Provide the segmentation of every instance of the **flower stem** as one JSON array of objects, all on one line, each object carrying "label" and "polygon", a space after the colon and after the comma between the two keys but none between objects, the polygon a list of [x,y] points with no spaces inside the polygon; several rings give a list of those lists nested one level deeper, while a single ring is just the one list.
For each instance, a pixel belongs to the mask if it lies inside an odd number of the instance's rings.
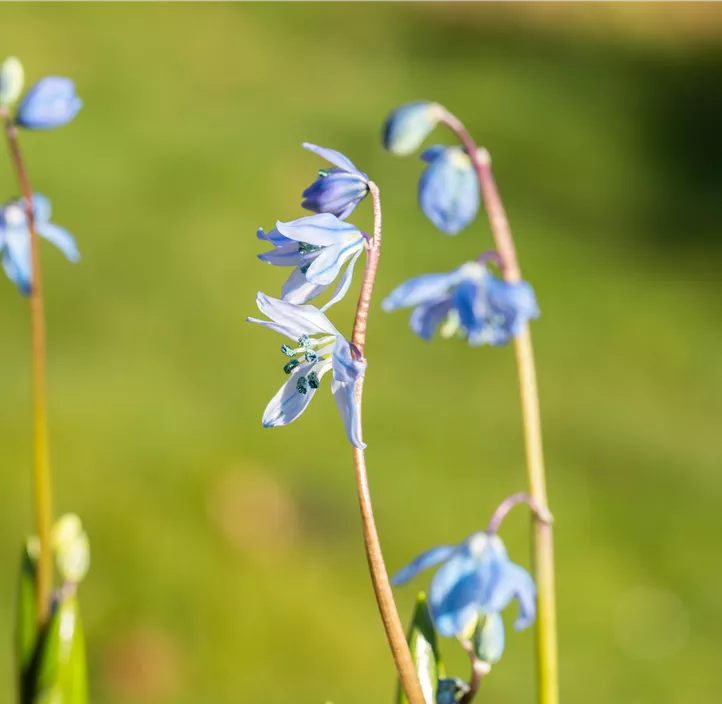
[{"label": "flower stem", "polygon": [[486,530],[487,534],[492,535],[497,533],[502,523],[513,507],[519,504],[523,503],[529,506],[538,519],[546,523],[552,523],[553,517],[546,506],[541,506],[527,493],[521,492],[512,495],[508,497],[498,506],[489,522]]},{"label": "flower stem", "polygon": [[[365,548],[374,590],[379,610],[403,691],[410,704],[426,704],[406,639],[405,632],[399,617],[384,561],[375,522],[367,475],[364,450],[354,446],[353,452],[357,489],[360,507]],[[352,342],[363,358],[369,309],[379,261],[382,235],[382,220],[379,188],[371,181],[369,186],[373,202],[374,214],[374,236],[367,250],[366,266],[354,322]],[[361,410],[364,376],[357,381],[356,393],[358,405]]]},{"label": "flower stem", "polygon": [[[555,582],[552,526],[535,514],[533,522],[534,568],[538,592],[537,647],[538,700],[540,704],[557,704],[559,700]],[[535,364],[529,328],[526,324],[515,340],[515,347],[521,402],[526,452],[529,492],[534,502],[540,507],[548,507],[543,455],[540,413]],[[496,248],[501,258],[503,278],[509,282],[521,281],[521,272],[508,220],[491,171],[491,160],[486,149],[479,150],[472,137],[458,118],[447,112],[442,120],[459,138],[466,149],[477,173]]]},{"label": "flower stem", "polygon": [[36,609],[39,628],[43,627],[48,620],[53,576],[52,556],[50,546],[50,535],[52,520],[52,501],[47,428],[46,359],[46,338],[39,241],[34,222],[32,203],[33,190],[20,151],[17,130],[5,107],[0,112],[4,125],[12,160],[24,201],[31,240],[32,284],[30,296],[30,308],[32,335],[33,422],[34,446],[34,498],[36,530],[40,548],[36,569],[37,599]]},{"label": "flower stem", "polygon": [[468,684],[468,689],[459,701],[459,704],[469,704],[473,701],[477,694],[483,678],[490,672],[491,666],[478,658],[474,650],[473,644],[469,641],[461,641],[462,646],[468,654],[472,668],[472,672],[470,680]]}]

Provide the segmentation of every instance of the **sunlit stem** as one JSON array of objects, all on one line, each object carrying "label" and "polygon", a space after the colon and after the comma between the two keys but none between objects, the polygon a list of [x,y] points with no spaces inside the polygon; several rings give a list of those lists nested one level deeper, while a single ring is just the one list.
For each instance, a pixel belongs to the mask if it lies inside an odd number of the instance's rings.
[{"label": "sunlit stem", "polygon": [[[552,527],[550,523],[536,516],[533,523],[533,545],[534,570],[538,592],[537,647],[538,699],[540,704],[557,704],[559,700],[555,582]],[[542,444],[541,424],[536,374],[532,343],[527,324],[515,339],[515,347],[520,391],[527,464],[527,474],[530,496],[539,507],[548,507]],[[521,272],[508,220],[491,171],[491,160],[485,148],[480,150],[460,120],[447,111],[442,121],[459,137],[471,160],[478,176],[482,195],[495,242],[495,247],[501,259],[502,274],[507,282],[521,281]]]},{"label": "sunlit stem", "polygon": [[[365,548],[376,599],[402,688],[410,704],[426,704],[406,639],[405,632],[399,617],[384,561],[375,523],[366,467],[364,450],[354,447],[353,452],[357,490],[359,499]],[[362,358],[364,354],[369,309],[380,255],[382,232],[382,221],[380,195],[377,187],[372,181],[369,185],[374,207],[374,236],[367,248],[366,266],[356,313],[352,337],[352,343]],[[364,376],[358,380],[356,391],[358,405],[361,409]]]},{"label": "sunlit stem", "polygon": [[33,482],[36,531],[39,542],[39,551],[36,574],[37,588],[37,614],[39,627],[44,626],[48,619],[53,576],[52,558],[50,544],[50,534],[52,522],[52,501],[48,446],[47,418],[46,369],[45,351],[46,343],[43,294],[41,273],[39,240],[35,227],[32,206],[32,188],[20,151],[17,130],[5,108],[0,108],[0,116],[3,120],[11,156],[25,205],[31,239],[32,287],[29,301],[31,318],[32,340],[33,418],[34,465]]}]

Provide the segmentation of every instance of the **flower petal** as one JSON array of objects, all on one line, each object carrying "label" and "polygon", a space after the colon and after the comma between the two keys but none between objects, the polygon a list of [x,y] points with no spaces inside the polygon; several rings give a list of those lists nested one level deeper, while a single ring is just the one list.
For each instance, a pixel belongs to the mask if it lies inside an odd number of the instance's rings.
[{"label": "flower petal", "polygon": [[28,296],[31,292],[32,280],[30,237],[28,232],[20,229],[6,231],[5,244],[3,252],[3,267],[8,277],[16,286],[22,295]]},{"label": "flower petal", "polygon": [[262,420],[263,426],[267,428],[287,425],[300,416],[306,409],[315,394],[316,390],[307,385],[305,395],[297,390],[297,383],[300,377],[305,375],[314,364],[304,363],[294,369],[286,383],[282,386],[266,407]]},{"label": "flower petal", "polygon": [[354,226],[341,220],[331,213],[319,213],[285,223],[280,221],[276,222],[276,229],[282,234],[289,238],[299,242],[303,242],[323,247],[338,244],[359,232]]},{"label": "flower petal", "polygon": [[442,545],[431,548],[418,556],[410,563],[394,574],[391,580],[392,585],[397,587],[407,583],[421,572],[449,559],[455,553],[458,548],[457,546]]},{"label": "flower petal", "polygon": [[17,110],[16,121],[22,127],[33,129],[48,129],[64,125],[72,120],[81,108],[83,103],[76,94],[73,80],[64,77],[50,76],[40,80],[26,93]]},{"label": "flower petal", "polygon": [[338,275],[345,262],[349,260],[355,253],[363,249],[364,238],[359,234],[359,237],[336,245],[324,248],[313,261],[306,272],[306,276],[309,281],[319,284],[330,284]]},{"label": "flower petal", "polygon": [[340,279],[336,288],[331,298],[326,304],[322,306],[320,310],[324,312],[344,297],[349,289],[353,276],[354,267],[364,248],[360,248],[352,258],[349,263]]},{"label": "flower petal", "polygon": [[336,215],[340,219],[344,220],[367,194],[369,190],[367,182],[360,175],[348,173],[337,169],[331,169],[325,176],[321,176],[308,187],[303,193],[304,199],[301,204],[303,208],[319,213],[327,212]]},{"label": "flower petal", "polygon": [[499,573],[485,607],[489,612],[502,611],[514,597],[518,600],[520,613],[514,625],[517,630],[521,630],[532,624],[536,615],[536,589],[533,579],[525,569],[505,559],[500,565]]},{"label": "flower petal", "polygon": [[59,226],[46,221],[38,221],[36,225],[36,230],[39,235],[57,247],[67,258],[70,262],[77,262],[80,258],[80,253],[74,238],[67,230]]},{"label": "flower petal", "polygon": [[366,365],[365,361],[355,359],[352,353],[350,344],[339,332],[337,337],[333,349],[332,359],[334,379],[341,383],[349,383],[354,382],[360,378],[365,373]]},{"label": "flower petal", "polygon": [[319,333],[334,335],[341,335],[331,323],[326,316],[315,307],[310,305],[297,305],[276,299],[259,292],[256,299],[259,310],[274,322],[298,331],[297,337],[304,334],[309,335]]},{"label": "flower petal", "polygon": [[505,645],[505,631],[502,619],[498,612],[493,612],[485,616],[479,632],[475,636],[475,640],[474,645],[477,656],[484,661],[495,665],[501,658],[503,654]]},{"label": "flower petal", "polygon": [[308,150],[320,156],[336,166],[348,172],[360,174],[366,178],[366,174],[360,172],[350,160],[338,151],[328,148],[324,148],[310,143],[304,142],[302,145],[304,149]]},{"label": "flower petal", "polygon": [[476,174],[468,156],[458,146],[446,149],[430,163],[420,179],[418,194],[421,208],[430,220],[445,234],[454,235],[474,220],[479,208],[479,188]]},{"label": "flower petal", "polygon": [[266,233],[263,228],[259,228],[256,235],[258,239],[272,243],[274,246],[278,246],[290,243],[292,240],[279,233],[275,228]]},{"label": "flower petal", "polygon": [[413,310],[409,320],[412,331],[417,335],[426,341],[430,341],[433,337],[438,327],[444,320],[451,309],[452,305],[451,299],[447,297],[439,300],[421,304]]},{"label": "flower petal", "polygon": [[458,270],[447,273],[426,274],[415,277],[401,284],[388,295],[382,302],[382,309],[387,312],[406,307],[414,306],[427,301],[434,301],[448,294],[449,290],[455,286],[458,281]]},{"label": "flower petal", "polygon": [[335,378],[331,382],[331,389],[344,425],[348,439],[354,446],[362,449],[366,448],[366,444],[361,440],[360,413],[356,396],[356,382],[342,383]]},{"label": "flower petal", "polygon": [[[39,193],[33,193],[32,200],[33,214],[36,224],[49,221],[52,210],[50,200],[45,196]],[[23,199],[23,210],[25,207],[25,199]]]},{"label": "flower petal", "polygon": [[288,239],[287,243],[281,244],[266,252],[257,255],[260,260],[276,266],[299,266],[303,260],[303,256],[299,250],[299,244]]},{"label": "flower petal", "polygon": [[[296,268],[283,285],[282,290],[282,300],[289,303],[297,304],[297,305],[306,303],[322,294],[328,287],[328,285],[318,285],[307,281],[306,276],[300,268]],[[323,313],[327,306],[325,306],[320,309]]]}]

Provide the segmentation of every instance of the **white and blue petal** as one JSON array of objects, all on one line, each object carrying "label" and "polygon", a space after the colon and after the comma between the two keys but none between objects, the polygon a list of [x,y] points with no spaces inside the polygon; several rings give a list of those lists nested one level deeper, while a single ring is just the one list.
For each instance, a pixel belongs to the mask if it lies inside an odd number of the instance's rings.
[{"label": "white and blue petal", "polygon": [[280,221],[276,222],[276,229],[283,235],[298,242],[302,242],[323,247],[334,245],[350,237],[360,233],[355,227],[341,220],[331,213],[319,213],[285,223]]},{"label": "white and blue petal", "polygon": [[305,385],[305,393],[299,392],[297,385],[301,377],[307,375],[315,366],[319,379],[330,369],[330,365],[319,365],[315,363],[304,363],[294,369],[286,382],[276,394],[269,403],[264,412],[262,422],[264,427],[275,427],[287,425],[299,417],[306,409],[318,389]]},{"label": "white and blue petal", "polygon": [[306,149],[320,156],[341,169],[348,172],[359,174],[367,178],[366,174],[358,170],[351,160],[341,153],[335,150],[318,146],[310,143],[305,142],[301,145]]},{"label": "white and blue petal", "polygon": [[[320,295],[328,289],[328,285],[320,285],[307,281],[306,276],[300,268],[296,267],[282,287],[282,300],[291,303],[299,305],[306,303]],[[329,306],[325,306],[320,309],[322,312]]]},{"label": "white and blue petal", "polygon": [[501,658],[503,654],[505,645],[505,631],[503,621],[499,612],[492,612],[484,617],[474,638],[474,648],[477,655],[480,659],[493,665],[497,663]]},{"label": "white and blue petal", "polygon": [[306,272],[306,276],[309,281],[319,284],[329,284],[335,280],[344,264],[364,247],[364,238],[359,232],[357,237],[326,247],[317,254]]},{"label": "white and blue petal", "polygon": [[[346,294],[350,286],[352,279],[355,265],[363,250],[361,247],[353,256],[340,279],[334,292],[330,300],[324,305],[320,309],[322,312],[327,310],[333,305],[342,299]],[[319,288],[325,289],[328,287],[324,286]]]},{"label": "white and blue petal", "polygon": [[303,256],[299,249],[299,243],[289,240],[287,242],[276,246],[272,249],[257,255],[260,260],[276,266],[298,266],[302,264],[303,260]]},{"label": "white and blue petal", "polygon": [[[321,333],[335,336],[340,334],[324,314],[315,307],[310,305],[297,305],[276,299],[259,292],[256,299],[259,310],[273,322],[293,331],[296,338],[302,335],[311,335]],[[255,320],[251,322],[263,322]]]},{"label": "white and blue petal", "polygon": [[355,358],[350,343],[338,332],[337,337],[333,348],[332,361],[334,374],[334,378],[341,383],[352,383],[358,380],[365,372],[366,366],[366,362]]},{"label": "white and blue petal", "polygon": [[452,302],[448,296],[438,299],[423,303],[417,306],[412,312],[409,320],[410,326],[413,332],[424,340],[429,341],[432,339],[438,328],[445,320],[452,308]]},{"label": "white and blue petal", "polygon": [[472,222],[478,212],[480,199],[478,180],[469,156],[460,147],[450,147],[438,152],[422,175],[418,192],[420,205],[423,211],[436,227],[446,234],[454,235]]},{"label": "white and blue petal", "polygon": [[415,277],[401,284],[388,295],[382,302],[382,309],[387,312],[393,311],[400,308],[414,306],[429,301],[436,301],[447,295],[452,288],[458,283],[458,270],[447,273],[426,274]]},{"label": "white and blue petal", "polygon": [[431,548],[418,556],[410,563],[397,572],[392,578],[391,582],[393,586],[400,586],[407,583],[421,572],[449,559],[458,549],[458,546],[441,545]]},{"label": "white and blue petal", "polygon": [[3,267],[8,277],[16,286],[21,294],[26,296],[31,293],[32,285],[32,265],[31,260],[30,237],[28,231],[21,228],[12,228],[5,231],[4,246],[2,256]]},{"label": "white and blue petal", "polygon": [[533,580],[526,570],[506,559],[500,566],[499,572],[492,589],[489,598],[483,606],[490,612],[497,612],[502,610],[509,604],[512,599],[516,598],[519,604],[519,616],[514,625],[517,630],[521,630],[532,624],[536,615],[536,588]]},{"label": "white and blue petal", "polygon": [[51,243],[63,253],[70,262],[77,262],[80,258],[80,254],[75,239],[66,229],[45,220],[38,220],[36,223],[36,230],[38,235]]},{"label": "white and blue petal", "polygon": [[279,246],[293,241],[291,240],[280,233],[275,228],[267,232],[264,231],[262,227],[257,230],[257,238],[261,240],[270,242],[275,246]]},{"label": "white and blue petal", "polygon": [[350,173],[336,169],[331,169],[318,177],[303,193],[302,207],[317,213],[330,213],[343,220],[348,216],[369,192],[368,183],[362,175],[355,173]]},{"label": "white and blue petal", "polygon": [[453,555],[437,572],[432,581],[429,594],[431,614],[438,632],[443,636],[452,637],[462,635],[474,624],[479,612],[478,604],[480,599],[480,593],[483,589],[483,578],[474,559],[460,551]]},{"label": "white and blue petal", "polygon": [[349,441],[356,447],[361,449],[365,449],[366,445],[362,440],[361,434],[360,413],[356,392],[356,382],[343,383],[337,380],[335,374],[331,384],[331,389]]}]

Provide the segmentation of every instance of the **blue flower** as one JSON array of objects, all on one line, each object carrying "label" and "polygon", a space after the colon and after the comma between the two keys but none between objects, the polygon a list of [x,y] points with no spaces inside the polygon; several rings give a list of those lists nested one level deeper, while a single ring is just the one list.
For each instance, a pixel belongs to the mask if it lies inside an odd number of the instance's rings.
[{"label": "blue flower", "polygon": [[421,159],[429,163],[420,180],[418,192],[419,202],[423,211],[436,227],[446,234],[454,235],[473,221],[478,211],[480,199],[478,178],[470,158],[463,148],[435,145],[425,150],[421,155]]},{"label": "blue flower", "polygon": [[67,124],[76,116],[83,104],[81,99],[76,95],[73,81],[67,78],[51,76],[42,79],[35,84],[26,94],[19,105],[16,117],[16,123],[25,128],[38,130],[55,128]]},{"label": "blue flower", "polygon": [[382,308],[387,312],[406,307],[414,307],[410,320],[411,329],[426,341],[430,340],[439,328],[443,337],[449,337],[456,334],[468,340],[472,346],[487,344],[495,346],[502,345],[520,333],[527,321],[540,315],[533,288],[526,282],[509,283],[498,278],[489,272],[486,266],[478,262],[468,262],[451,272],[444,274],[427,274],[416,277],[400,285],[383,301]]},{"label": "blue flower", "polygon": [[536,613],[536,590],[533,580],[526,570],[510,561],[502,540],[496,535],[479,531],[457,546],[438,546],[423,553],[393,577],[392,582],[395,586],[403,585],[424,570],[444,562],[433,578],[429,594],[430,611],[437,631],[444,636],[468,640],[473,637],[482,617],[486,619],[481,629],[491,622],[494,632],[490,645],[494,662],[500,658],[504,648],[503,625],[498,615],[514,598],[519,602],[519,614],[514,627],[520,631],[533,623]]},{"label": "blue flower", "polygon": [[331,389],[344,425],[349,441],[356,447],[365,448],[360,431],[360,412],[356,398],[356,382],[365,374],[366,362],[354,358],[351,345],[320,310],[310,305],[302,306],[289,303],[265,295],[259,292],[257,296],[258,309],[271,321],[248,318],[249,322],[257,323],[286,336],[294,343],[294,347],[284,344],[280,351],[288,358],[283,368],[289,378],[269,403],[263,415],[263,427],[283,426],[292,422],[304,412],[320,385],[321,379],[328,371],[332,371]]},{"label": "blue flower", "polygon": [[342,220],[346,219],[369,192],[368,177],[365,173],[359,171],[351,161],[342,154],[334,150],[317,146],[309,143],[303,143],[304,148],[317,154],[334,164],[334,168],[321,170],[316,181],[303,192],[304,199],[301,205],[305,209],[318,213],[330,213]]},{"label": "blue flower", "polygon": [[[26,200],[11,201],[0,209],[0,253],[5,272],[21,293],[26,296],[31,293],[32,281],[31,239],[25,207]],[[55,245],[72,262],[76,262],[81,258],[73,236],[63,228],[50,222],[51,208],[49,200],[44,195],[34,194],[32,199],[35,228],[38,235]]]},{"label": "blue flower", "polygon": [[423,142],[444,116],[445,112],[444,108],[439,104],[426,101],[417,101],[403,104],[389,115],[383,129],[383,143],[385,148],[396,155],[408,155],[415,151]]},{"label": "blue flower", "polygon": [[263,261],[276,266],[295,267],[282,289],[282,300],[296,304],[306,303],[324,293],[338,276],[342,268],[346,267],[329,301],[320,310],[326,310],[344,297],[350,286],[355,265],[365,246],[365,238],[359,230],[329,213],[320,213],[285,223],[278,221],[275,229],[266,233],[260,228],[257,233],[258,238],[273,245],[273,249],[257,256]]}]

